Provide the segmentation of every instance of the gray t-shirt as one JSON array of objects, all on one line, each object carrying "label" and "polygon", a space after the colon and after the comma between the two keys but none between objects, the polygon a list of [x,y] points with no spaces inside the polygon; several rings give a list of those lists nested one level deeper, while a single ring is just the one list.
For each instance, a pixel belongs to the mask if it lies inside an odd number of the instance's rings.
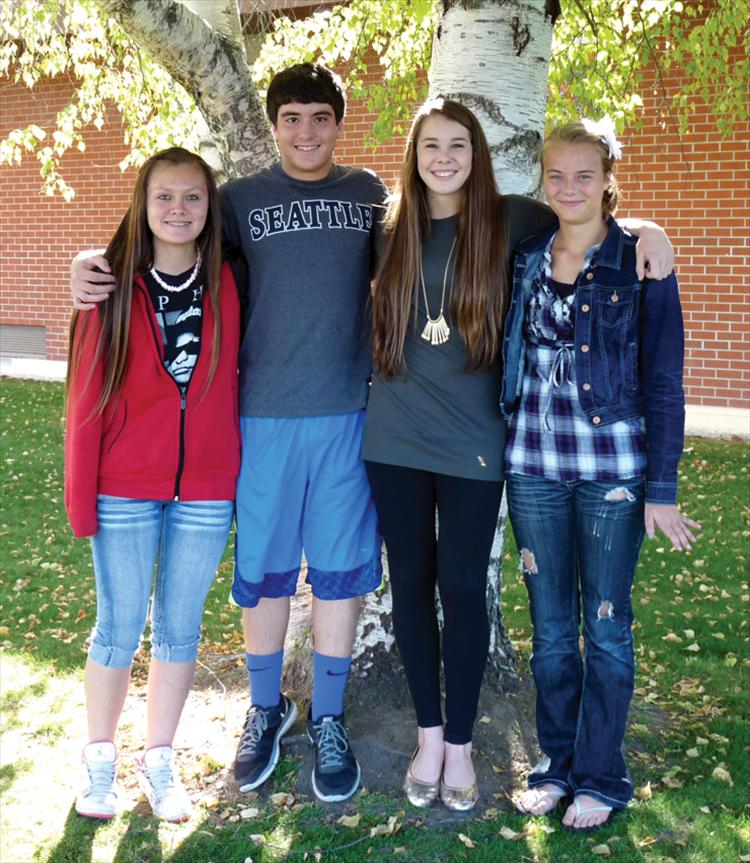
[{"label": "gray t-shirt", "polygon": [[250,177],[231,181],[221,188],[223,227],[227,242],[243,251],[249,270],[248,319],[239,357],[240,381],[239,411],[242,416],[291,417],[332,415],[356,411],[365,406],[371,368],[369,302],[375,231],[386,192],[383,184],[373,172],[334,165],[326,178],[319,181],[302,181],[289,177],[277,164]]},{"label": "gray t-shirt", "polygon": [[[496,358],[489,369],[483,372],[466,372],[465,344],[449,315],[450,301],[446,295],[444,314],[451,328],[449,340],[441,345],[433,345],[420,337],[427,318],[421,288],[418,292],[417,326],[409,325],[405,347],[406,374],[387,381],[380,375],[374,376],[369,400],[363,447],[363,459],[472,479],[498,481],[503,479],[503,458],[505,427],[499,408],[500,358]],[[458,216],[432,221],[430,235],[423,245],[424,278],[431,318],[436,318],[439,312],[445,267],[458,224]],[[502,196],[502,206],[507,226],[511,264],[513,250],[526,237],[548,229],[555,224],[556,218],[544,204],[521,196]],[[448,271],[448,286],[452,278]]]}]

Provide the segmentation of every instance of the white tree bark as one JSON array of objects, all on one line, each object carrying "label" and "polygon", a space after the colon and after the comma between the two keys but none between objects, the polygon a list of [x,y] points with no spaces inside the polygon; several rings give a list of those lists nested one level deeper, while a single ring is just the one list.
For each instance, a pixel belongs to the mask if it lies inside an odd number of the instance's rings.
[{"label": "white tree bark", "polygon": [[500,192],[535,195],[538,185],[535,155],[543,134],[547,89],[547,78],[555,10],[549,0],[474,0],[474,2],[444,2],[445,11],[436,34],[429,77],[429,96],[449,96],[463,103],[477,115],[488,138]]},{"label": "white tree bark", "polygon": [[[220,173],[229,178],[253,173],[276,160],[276,150],[266,122],[264,108],[250,76],[241,35],[236,0],[192,1],[190,7],[176,0],[95,0],[103,12],[115,19],[132,38],[170,73],[194,98],[212,134],[221,165]],[[195,8],[211,15],[196,14]],[[211,21],[220,28],[212,29]]]}]

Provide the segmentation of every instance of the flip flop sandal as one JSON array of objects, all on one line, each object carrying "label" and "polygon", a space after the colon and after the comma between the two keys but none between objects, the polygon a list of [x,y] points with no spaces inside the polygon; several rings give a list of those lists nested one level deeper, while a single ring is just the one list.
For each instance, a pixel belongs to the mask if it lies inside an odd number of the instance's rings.
[{"label": "flip flop sandal", "polygon": [[548,809],[543,812],[533,812],[522,807],[519,802],[515,802],[515,809],[522,814],[534,817],[549,815],[555,811],[565,799],[570,797],[569,792],[557,786],[555,790],[542,791],[535,788],[527,790],[536,792],[536,799],[537,803],[541,803],[546,797],[555,803]]},{"label": "flip flop sandal", "polygon": [[592,833],[601,829],[609,825],[619,810],[603,804],[581,808],[577,798],[574,798],[573,802],[577,819],[583,814],[587,814],[599,812],[607,812],[608,816],[605,820],[597,824],[586,827],[576,827],[572,825],[561,824],[565,829],[573,833]]}]

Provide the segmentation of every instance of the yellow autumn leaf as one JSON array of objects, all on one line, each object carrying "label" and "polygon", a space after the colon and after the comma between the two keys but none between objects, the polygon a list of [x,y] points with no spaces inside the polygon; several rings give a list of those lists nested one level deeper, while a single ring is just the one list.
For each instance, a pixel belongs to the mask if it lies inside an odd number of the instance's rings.
[{"label": "yellow autumn leaf", "polygon": [[693,652],[699,652],[700,650],[700,646],[695,642],[685,648],[686,651]]},{"label": "yellow autumn leaf", "polygon": [[470,849],[472,849],[476,847],[474,842],[466,835],[460,832],[458,835],[459,842],[460,840],[464,846]]},{"label": "yellow autumn leaf", "polygon": [[295,799],[293,795],[285,792],[281,792],[270,795],[269,799],[272,804],[278,806],[291,806]]},{"label": "yellow autumn leaf", "polygon": [[526,835],[525,831],[517,832],[506,826],[503,826],[500,831],[500,836],[507,840],[514,841],[523,839]]},{"label": "yellow autumn leaf", "polygon": [[695,758],[699,757],[700,754],[698,749],[696,748],[691,748],[686,751],[686,753],[687,757],[691,758]]},{"label": "yellow autumn leaf", "polygon": [[653,794],[650,781],[645,785],[641,787],[636,789],[634,793],[637,799],[642,800],[649,800],[652,798]]},{"label": "yellow autumn leaf", "polygon": [[479,723],[487,725],[491,724],[491,718],[487,715],[483,715],[478,719]]},{"label": "yellow autumn leaf", "polygon": [[359,825],[361,818],[361,814],[356,814],[354,815],[344,815],[340,817],[337,821],[337,823],[345,827],[351,828],[355,828]]},{"label": "yellow autumn leaf", "polygon": [[[259,809],[250,807],[252,808],[246,808],[240,811],[239,815],[242,820],[247,820],[256,818],[259,814]],[[222,813],[220,817],[224,818],[226,813]]]},{"label": "yellow autumn leaf", "polygon": [[599,845],[595,846],[591,849],[591,853],[598,856],[607,857],[611,856],[611,850],[608,845],[604,844]]},{"label": "yellow autumn leaf", "polygon": [[662,637],[662,640],[672,643],[682,643],[683,639],[677,635],[673,632],[669,632],[668,634]]},{"label": "yellow autumn leaf", "polygon": [[723,765],[718,765],[712,772],[712,777],[729,785],[732,786],[734,785],[733,781],[729,772]]},{"label": "yellow autumn leaf", "polygon": [[684,783],[680,780],[670,776],[664,776],[661,780],[663,784],[670,788],[674,789],[678,789],[684,787]]},{"label": "yellow autumn leaf", "polygon": [[686,629],[682,631],[684,632],[684,634],[687,639],[692,639],[696,636],[694,630],[690,629]]}]

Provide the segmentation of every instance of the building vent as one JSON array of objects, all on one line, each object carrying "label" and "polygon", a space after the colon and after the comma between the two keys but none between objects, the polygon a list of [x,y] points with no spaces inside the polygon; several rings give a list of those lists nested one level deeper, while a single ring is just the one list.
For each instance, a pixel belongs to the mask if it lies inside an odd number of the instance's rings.
[{"label": "building vent", "polygon": [[0,324],[0,356],[10,358],[23,358],[46,359],[46,328],[39,326],[14,325]]}]

